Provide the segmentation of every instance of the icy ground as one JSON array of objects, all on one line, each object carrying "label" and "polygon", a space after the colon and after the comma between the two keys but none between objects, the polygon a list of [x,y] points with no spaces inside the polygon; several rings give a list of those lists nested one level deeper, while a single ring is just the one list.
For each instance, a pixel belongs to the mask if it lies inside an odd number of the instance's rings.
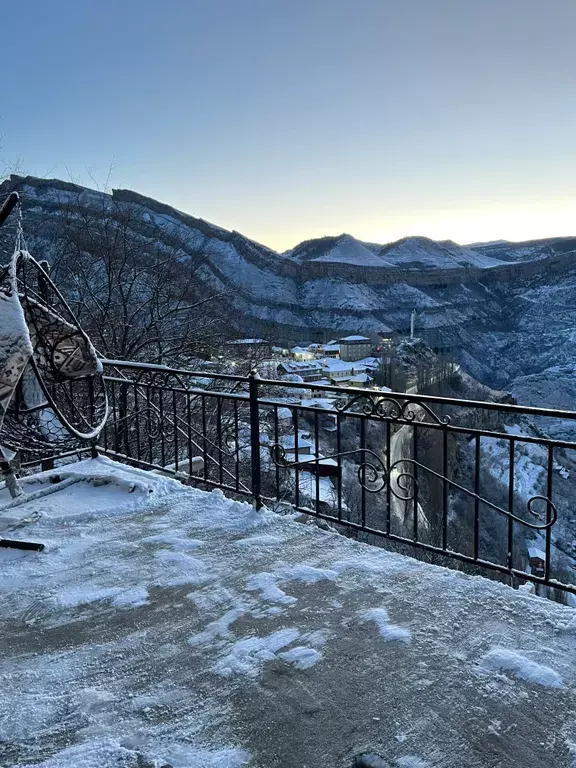
[{"label": "icy ground", "polygon": [[[225,499],[220,492],[206,493],[185,488],[169,480],[98,459],[58,471],[67,488],[21,506],[0,509],[0,535],[46,543],[41,555],[0,550],[1,640],[0,765],[51,768],[227,768],[347,768],[362,753],[367,758],[355,764],[403,768],[571,768],[576,765],[576,611],[504,586],[411,560],[272,513]],[[45,473],[26,485],[26,492],[45,490],[50,485]]]}]

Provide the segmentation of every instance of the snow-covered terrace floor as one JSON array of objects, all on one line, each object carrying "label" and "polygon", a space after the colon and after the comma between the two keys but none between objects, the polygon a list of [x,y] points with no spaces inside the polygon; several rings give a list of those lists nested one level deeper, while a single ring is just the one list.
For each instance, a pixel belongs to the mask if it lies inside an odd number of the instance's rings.
[{"label": "snow-covered terrace floor", "polygon": [[[569,768],[576,764],[576,611],[493,582],[423,564],[301,523],[225,499],[220,492],[204,493],[102,459],[66,467],[66,474],[95,478],[0,514],[4,536],[45,542],[45,553],[25,555],[7,550],[0,552],[1,626],[0,765],[51,768],[230,768],[238,766],[317,768],[350,767],[362,751],[382,756],[364,764],[404,768],[445,767]],[[30,522],[7,533],[6,528],[24,516]]]}]

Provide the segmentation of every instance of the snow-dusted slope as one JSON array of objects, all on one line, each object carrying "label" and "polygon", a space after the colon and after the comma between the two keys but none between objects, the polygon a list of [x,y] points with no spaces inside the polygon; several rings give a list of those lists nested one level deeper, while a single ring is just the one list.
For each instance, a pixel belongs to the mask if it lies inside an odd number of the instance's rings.
[{"label": "snow-dusted slope", "polygon": [[447,269],[475,267],[482,269],[488,269],[498,266],[502,266],[502,262],[451,241],[438,242],[425,237],[407,237],[397,242],[384,246],[379,254],[382,258],[396,266],[401,266],[407,269]]},{"label": "snow-dusted slope", "polygon": [[393,266],[391,262],[386,261],[378,253],[382,246],[362,242],[347,234],[343,234],[337,237],[328,237],[317,240],[306,241],[285,254],[298,262],[315,261],[348,263],[352,265],[374,267]]},{"label": "snow-dusted slope", "polygon": [[496,260],[511,262],[531,261],[544,258],[558,252],[576,251],[576,237],[561,237],[559,238],[550,238],[520,242],[498,241],[486,243],[477,243],[466,247],[473,251]]},{"label": "snow-dusted slope", "polygon": [[473,267],[484,269],[502,266],[502,261],[486,255],[481,251],[459,245],[451,241],[438,242],[425,237],[407,237],[393,243],[382,246],[360,241],[348,234],[343,234],[337,237],[327,237],[304,242],[284,255],[300,263],[311,262],[339,262],[361,267],[374,267],[403,268],[408,270],[429,269],[453,269]]}]

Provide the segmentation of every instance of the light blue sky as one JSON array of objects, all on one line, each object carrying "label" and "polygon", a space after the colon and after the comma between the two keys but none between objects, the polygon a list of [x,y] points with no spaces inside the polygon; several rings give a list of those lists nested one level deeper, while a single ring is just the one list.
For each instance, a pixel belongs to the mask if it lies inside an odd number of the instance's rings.
[{"label": "light blue sky", "polygon": [[306,238],[347,231],[362,239],[386,242],[410,233],[466,241],[576,234],[576,0],[163,0],[28,0],[1,6],[0,24],[3,80],[0,95],[0,165],[18,162],[25,172],[70,179],[93,186],[90,175],[103,185],[112,163],[111,185],[134,189],[282,250]]}]

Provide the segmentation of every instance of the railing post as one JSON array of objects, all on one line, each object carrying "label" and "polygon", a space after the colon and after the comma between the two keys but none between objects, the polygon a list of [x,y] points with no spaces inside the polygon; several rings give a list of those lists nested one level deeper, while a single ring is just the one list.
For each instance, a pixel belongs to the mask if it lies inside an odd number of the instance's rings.
[{"label": "railing post", "polygon": [[[95,407],[94,388],[94,384],[92,379],[88,379],[88,387],[89,407],[91,419],[91,424],[95,424]],[[96,436],[90,440],[90,455],[92,459],[97,458],[99,454],[97,446],[97,442],[98,438]]]},{"label": "railing post", "polygon": [[258,374],[256,370],[252,370],[249,375],[249,396],[250,418],[251,458],[252,490],[253,497],[256,510],[260,510],[262,506],[261,493],[261,468],[260,445],[259,405],[258,398]]},{"label": "railing post", "polygon": [[2,226],[12,211],[16,206],[19,202],[19,196],[17,192],[12,192],[8,197],[0,208],[0,226]]}]

